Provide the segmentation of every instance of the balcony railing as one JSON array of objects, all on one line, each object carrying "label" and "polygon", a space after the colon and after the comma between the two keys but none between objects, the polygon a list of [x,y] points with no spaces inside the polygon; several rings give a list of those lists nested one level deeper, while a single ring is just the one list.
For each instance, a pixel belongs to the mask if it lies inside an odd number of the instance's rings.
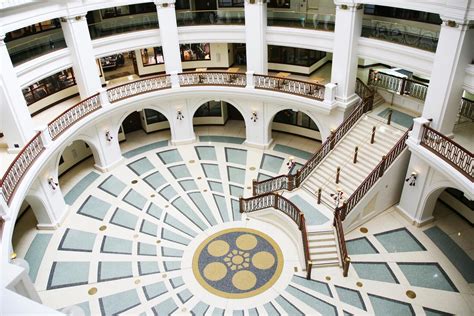
[{"label": "balcony railing", "polygon": [[186,73],[179,73],[179,82],[180,86],[210,86],[208,85],[215,86],[213,85],[222,86],[231,86],[246,87],[246,75],[243,73],[214,72],[213,72],[190,72]]},{"label": "balcony railing", "polygon": [[428,89],[428,84],[424,83],[414,80],[406,78],[399,77],[371,69],[370,68],[368,80],[368,85],[382,88],[396,93],[400,95],[406,95],[421,100],[425,100]]},{"label": "balcony railing", "polygon": [[88,26],[91,39],[95,39],[108,36],[124,33],[144,30],[151,29],[155,29],[159,28],[158,18],[156,11],[151,13],[147,13],[122,16],[124,17],[109,18],[97,23],[89,24]]},{"label": "balcony railing", "polygon": [[333,225],[335,228],[336,233],[337,237],[337,241],[340,255],[341,265],[343,269],[343,277],[347,277],[350,264],[351,260],[349,256],[348,255],[345,238],[343,228],[341,214],[341,210],[337,209],[334,214],[334,218]]},{"label": "balcony railing", "polygon": [[275,90],[287,93],[306,97],[322,101],[324,98],[325,86],[320,84],[297,80],[273,76],[261,75],[256,74],[254,77],[254,82],[255,88],[269,90]]},{"label": "balcony railing", "polygon": [[134,96],[148,92],[161,90],[171,88],[171,80],[169,75],[160,75],[158,76],[152,77],[145,79],[135,81],[111,88],[107,90],[108,97],[110,102],[112,103]]},{"label": "balcony railing", "polygon": [[458,113],[459,117],[459,120],[462,120],[460,119],[465,118],[469,120],[474,121],[474,101],[464,98],[462,98],[461,101],[460,108]]},{"label": "balcony railing", "polygon": [[372,109],[374,95],[371,89],[364,84],[361,80],[357,79],[356,84],[356,91],[362,99],[353,111],[334,132],[331,133],[327,140],[323,143],[321,147],[305,164],[301,169],[297,170],[296,174],[292,174],[282,175],[262,181],[253,181],[253,194],[255,195],[282,190],[288,190],[290,191],[300,186],[300,185],[308,175],[309,176],[316,167],[329,153],[335,146],[354,125],[364,113]]},{"label": "balcony railing", "polygon": [[311,13],[291,11],[275,10],[267,10],[267,20],[268,26],[290,27],[310,29],[322,31],[328,31],[333,32],[335,28],[335,15],[331,14],[325,14]]},{"label": "balcony railing", "polygon": [[72,107],[65,111],[48,124],[48,128],[50,136],[54,140],[63,132],[78,121],[84,117],[102,107],[101,106],[98,93],[78,103]]},{"label": "balcony railing", "polygon": [[437,131],[425,125],[423,128],[423,132],[422,136],[421,145],[435,154],[439,157],[447,162],[465,176],[471,181],[474,181],[474,164],[473,153]]},{"label": "balcony railing", "polygon": [[439,30],[434,30],[435,26],[431,25],[425,28],[410,26],[406,24],[395,23],[371,19],[363,19],[362,35],[364,37],[373,38],[407,46],[415,47],[416,48],[426,50],[431,52],[435,52],[437,47],[439,36]]},{"label": "balcony railing", "polygon": [[245,13],[243,8],[239,9],[222,9],[216,10],[194,11],[176,11],[177,25],[178,27],[182,26],[205,25],[245,25]]},{"label": "balcony railing", "polygon": [[0,179],[0,184],[3,196],[8,205],[10,203],[12,198],[20,182],[27,171],[31,166],[38,156],[43,152],[45,148],[43,143],[41,139],[41,132],[38,132],[30,141],[30,142],[23,147],[22,151],[18,154],[5,173],[2,179]]},{"label": "balcony railing", "polygon": [[298,227],[301,232],[306,266],[307,270],[307,278],[311,279],[311,265],[309,249],[309,245],[306,228],[305,217],[302,211],[300,211],[298,207],[290,201],[282,196],[274,193],[268,193],[248,198],[239,198],[240,213],[249,213],[269,208],[273,208],[278,210],[289,217]]}]

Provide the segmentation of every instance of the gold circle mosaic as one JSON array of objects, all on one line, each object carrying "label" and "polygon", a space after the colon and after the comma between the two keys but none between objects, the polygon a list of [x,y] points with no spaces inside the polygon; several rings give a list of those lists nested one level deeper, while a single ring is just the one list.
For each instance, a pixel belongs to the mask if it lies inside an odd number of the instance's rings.
[{"label": "gold circle mosaic", "polygon": [[221,231],[209,237],[200,244],[193,257],[193,273],[197,280],[205,289],[214,294],[226,298],[248,298],[259,294],[270,288],[274,284],[281,274],[283,266],[283,256],[281,250],[274,240],[267,235],[256,230],[245,228],[234,228]]}]

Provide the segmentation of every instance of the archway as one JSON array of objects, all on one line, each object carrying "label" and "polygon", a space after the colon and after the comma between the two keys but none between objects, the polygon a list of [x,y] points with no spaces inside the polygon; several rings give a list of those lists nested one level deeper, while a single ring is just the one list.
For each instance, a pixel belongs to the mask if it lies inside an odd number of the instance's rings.
[{"label": "archway", "polygon": [[210,136],[208,135],[239,137],[245,139],[246,137],[246,126],[244,118],[239,109],[233,105],[225,101],[208,101],[197,108],[193,116],[193,125],[196,134],[200,136]]},{"label": "archway", "polygon": [[269,125],[269,130],[275,143],[279,146],[282,146],[282,150],[286,150],[288,153],[293,152],[295,155],[300,154],[300,158],[306,159],[320,148],[321,144],[321,135],[319,127],[311,117],[302,111],[295,111],[291,109],[284,109],[275,114]]},{"label": "archway", "polygon": [[431,211],[432,215],[436,221],[441,221],[456,222],[457,225],[450,226],[450,230],[457,228],[461,229],[461,226],[467,225],[473,228],[474,224],[474,200],[470,200],[465,196],[463,192],[455,188],[450,187],[446,188],[443,187],[434,191],[427,197],[422,216],[427,217]]},{"label": "archway", "polygon": [[120,126],[118,128],[118,134],[117,136],[119,141],[122,154],[124,154],[140,146],[161,141],[167,141],[171,139],[170,125],[168,119],[163,113],[151,108],[145,108],[145,109],[134,111],[125,116],[121,122]]}]

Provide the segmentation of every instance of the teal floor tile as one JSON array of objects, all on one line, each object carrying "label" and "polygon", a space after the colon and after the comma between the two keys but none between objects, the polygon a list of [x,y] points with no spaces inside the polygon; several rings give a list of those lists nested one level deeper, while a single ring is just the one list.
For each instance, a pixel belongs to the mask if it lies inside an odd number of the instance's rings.
[{"label": "teal floor tile", "polygon": [[403,252],[420,251],[424,251],[426,250],[420,242],[405,228],[402,228],[394,230],[385,232],[374,235],[377,239],[384,247],[389,253]]},{"label": "teal floor tile", "polygon": [[432,241],[444,254],[448,259],[456,268],[461,274],[465,280],[469,283],[474,283],[474,262],[464,250],[453,240],[445,233],[441,229],[435,226],[424,231],[424,232]]},{"label": "teal floor tile", "polygon": [[[446,291],[457,292],[456,288],[443,269],[436,263],[398,263],[398,265],[410,284],[410,285],[414,286],[437,289]],[[474,265],[471,267],[474,268]]]},{"label": "teal floor tile", "polygon": [[198,156],[199,160],[211,160],[216,161],[217,159],[215,151],[215,147],[211,146],[195,146],[195,149]]},{"label": "teal floor tile", "polygon": [[184,304],[185,303],[193,297],[192,293],[187,289],[185,289],[177,294],[178,297],[181,302],[182,303]]},{"label": "teal floor tile", "polygon": [[139,261],[138,264],[138,270],[140,275],[142,275],[155,274],[160,272],[158,264],[156,261]]},{"label": "teal floor tile", "polygon": [[133,172],[139,176],[151,170],[155,169],[154,165],[145,157],[142,158],[137,160],[131,163],[127,164],[127,165]]},{"label": "teal floor tile", "polygon": [[182,257],[183,253],[183,250],[172,248],[167,247],[163,247],[161,248],[162,256],[169,257]]},{"label": "teal floor tile", "polygon": [[297,157],[305,160],[309,160],[313,155],[312,153],[308,152],[295,148],[279,144],[276,144],[273,149],[275,151],[281,152],[287,154],[291,156]]},{"label": "teal floor tile", "polygon": [[132,262],[119,262],[115,261],[111,262],[104,261],[100,261],[98,269],[98,282],[102,282],[124,278],[132,277],[133,273],[132,272]]},{"label": "teal floor tile", "polygon": [[244,316],[244,311],[242,310],[234,310],[232,314],[232,316]]},{"label": "teal floor tile", "polygon": [[78,182],[64,197],[66,204],[71,205],[72,205],[83,192],[101,175],[93,171],[89,173]]},{"label": "teal floor tile", "polygon": [[345,303],[356,307],[363,310],[366,310],[366,307],[361,295],[358,291],[342,287],[336,286],[335,286],[337,294],[338,294],[340,300]]},{"label": "teal floor tile", "polygon": [[313,280],[308,280],[305,278],[298,276],[293,276],[292,278],[292,282],[305,287],[319,293],[327,296],[332,297],[332,295],[328,285],[325,283],[319,281]]},{"label": "teal floor tile", "polygon": [[157,189],[168,182],[167,181],[159,172],[160,171],[156,171],[143,179],[144,181],[154,189],[156,190]]},{"label": "teal floor tile", "polygon": [[233,185],[229,185],[229,188],[231,196],[236,197],[238,198],[243,196],[244,188],[242,187],[237,186]]},{"label": "teal floor tile", "polygon": [[370,300],[376,316],[402,316],[415,315],[412,307],[410,304],[382,297],[370,294],[368,294]]},{"label": "teal floor tile", "polygon": [[110,223],[129,229],[134,230],[136,226],[138,220],[137,216],[119,208],[117,208],[110,221]]},{"label": "teal floor tile", "polygon": [[329,220],[330,219],[316,209],[312,204],[308,202],[300,196],[299,195],[295,195],[290,198],[290,201],[294,203],[300,210],[302,210],[305,216],[307,226],[308,225],[321,225],[328,222]]},{"label": "teal floor tile", "polygon": [[213,310],[211,315],[214,316],[223,316],[225,311],[224,310],[224,309],[219,308],[215,307],[214,310]]},{"label": "teal floor tile", "polygon": [[282,296],[281,295],[275,298],[276,303],[289,315],[296,316],[300,315],[303,316],[306,315],[303,313],[296,307],[286,299]]},{"label": "teal floor tile", "polygon": [[84,302],[76,305],[79,306],[82,310],[84,312],[84,316],[90,316],[92,315],[90,309],[89,302]]},{"label": "teal floor tile", "polygon": [[108,193],[116,197],[121,193],[126,186],[127,185],[114,176],[112,175],[111,175],[99,185],[99,188]]},{"label": "teal floor tile", "polygon": [[376,249],[369,240],[365,237],[355,239],[346,241],[347,250],[350,255],[369,254],[377,254],[378,252]]},{"label": "teal floor tile", "polygon": [[226,147],[225,150],[226,161],[230,163],[240,164],[245,166],[247,161],[247,150],[231,148]]},{"label": "teal floor tile", "polygon": [[426,314],[426,316],[453,316],[452,314],[440,311],[427,308],[423,308],[423,309]]},{"label": "teal floor tile", "polygon": [[172,150],[168,150],[157,153],[158,156],[163,163],[164,164],[168,164],[178,162],[183,160],[177,149],[170,149]]},{"label": "teal floor tile", "polygon": [[68,287],[86,284],[88,283],[89,273],[89,262],[53,262],[48,282],[47,288],[48,290],[53,289]]},{"label": "teal floor tile", "polygon": [[221,218],[223,222],[228,222],[229,220],[229,215],[225,196],[217,195],[218,194],[213,194],[214,199],[219,211]]},{"label": "teal floor tile", "polygon": [[257,181],[262,181],[267,180],[273,177],[262,173],[258,173]]},{"label": "teal floor tile", "polygon": [[198,190],[198,188],[194,180],[181,180],[183,181],[179,181],[180,186],[182,187],[184,191]]},{"label": "teal floor tile", "polygon": [[181,262],[179,261],[164,261],[164,267],[166,271],[172,271],[179,270],[181,267]]},{"label": "teal floor tile", "polygon": [[261,169],[274,173],[279,173],[279,172],[284,161],[284,159],[283,158],[267,154],[264,154],[261,162],[260,169]]},{"label": "teal floor tile", "polygon": [[123,254],[127,254],[131,255],[132,253],[132,242],[133,241],[124,239],[108,236],[104,236],[101,247],[101,252],[104,253]]},{"label": "teal floor tile", "polygon": [[101,311],[103,315],[117,315],[126,311],[140,304],[140,300],[137,291],[134,289],[100,298],[99,300],[100,304]]},{"label": "teal floor tile", "polygon": [[209,186],[211,190],[211,191],[220,193],[224,193],[223,187],[221,182],[212,181],[208,181]]},{"label": "teal floor tile", "polygon": [[150,300],[168,292],[168,291],[164,282],[159,282],[157,283],[152,284],[142,287],[142,288],[144,292],[147,299],[148,300]]},{"label": "teal floor tile", "polygon": [[169,201],[173,199],[174,197],[178,195],[178,194],[174,188],[170,185],[165,186],[167,187],[162,188],[159,192],[159,193],[165,200]]},{"label": "teal floor tile", "polygon": [[39,269],[43,258],[47,249],[52,236],[52,234],[36,234],[29,248],[28,249],[24,259],[28,262],[29,266],[29,275],[32,281],[35,282],[37,275]]},{"label": "teal floor tile", "polygon": [[178,165],[171,167],[168,168],[171,173],[175,179],[179,179],[189,177],[191,177],[191,175],[187,167],[183,164],[184,165]]},{"label": "teal floor tile", "polygon": [[[392,109],[392,116],[391,121],[404,127],[409,128],[412,126],[414,117],[399,111]],[[390,109],[386,109],[378,113],[377,115],[381,117],[388,118],[389,113],[388,113]]]},{"label": "teal floor tile", "polygon": [[65,232],[58,248],[58,250],[69,251],[92,252],[97,235],[94,233],[86,232],[68,228]]},{"label": "teal floor tile", "polygon": [[174,313],[178,308],[178,307],[174,301],[173,298],[169,298],[164,301],[160,303],[153,307],[153,312],[154,310],[155,315],[159,316],[164,315],[170,315]]},{"label": "teal floor tile", "polygon": [[232,182],[240,184],[244,184],[245,182],[245,169],[233,167],[228,166],[227,168],[228,178],[229,182]]},{"label": "teal floor tile", "polygon": [[202,142],[213,142],[228,143],[239,144],[243,144],[245,140],[244,138],[235,137],[223,136],[199,136],[199,141]]},{"label": "teal floor tile", "polygon": [[221,178],[218,165],[216,164],[210,164],[202,163],[201,165],[206,176],[206,178],[212,179],[216,179],[220,180]]},{"label": "teal floor tile", "polygon": [[83,215],[96,219],[101,220],[104,218],[108,210],[111,206],[112,205],[100,199],[93,196],[89,196],[83,204],[82,204],[77,213]]},{"label": "teal floor tile", "polygon": [[198,234],[195,231],[181,221],[177,219],[173,216],[168,213],[167,213],[164,218],[164,222],[174,228],[190,236],[190,237],[194,237]]},{"label": "teal floor tile", "polygon": [[173,288],[174,289],[175,289],[183,285],[184,285],[184,279],[183,281],[182,277],[177,277],[173,278],[169,280],[171,285]]},{"label": "teal floor tile", "polygon": [[162,228],[162,233],[161,237],[166,240],[184,245],[188,245],[190,243],[190,239],[184,237],[168,229],[164,228]]},{"label": "teal floor tile", "polygon": [[148,214],[159,220],[161,216],[162,212],[162,209],[157,206],[156,204],[152,203],[151,202],[146,212]]},{"label": "teal floor tile", "polygon": [[332,315],[337,316],[337,310],[335,306],[325,302],[324,301],[309,294],[291,285],[287,287],[286,292],[292,295],[301,301],[310,306],[317,311],[322,315]]},{"label": "teal floor tile", "polygon": [[205,315],[208,310],[210,306],[207,304],[203,302],[199,302],[192,308],[191,313],[194,316]]},{"label": "teal floor tile", "polygon": [[140,232],[156,237],[158,233],[158,226],[155,224],[146,220],[143,220],[140,228]]},{"label": "teal floor tile", "polygon": [[203,231],[208,228],[208,225],[204,223],[204,222],[188,204],[180,197],[175,200],[172,203],[175,208]]},{"label": "teal floor tile", "polygon": [[155,245],[139,242],[138,245],[138,253],[139,255],[152,256],[156,256],[157,254],[157,250]]},{"label": "teal floor tile", "polygon": [[236,221],[241,220],[240,205],[238,200],[232,199],[231,200],[231,204],[233,216],[233,220]]},{"label": "teal floor tile", "polygon": [[352,265],[360,278],[377,281],[392,283],[398,283],[398,281],[393,273],[389,267],[386,263],[381,263],[359,262],[353,262]]},{"label": "teal floor tile", "polygon": [[281,315],[271,302],[267,302],[269,303],[264,304],[264,308],[268,315],[272,315],[279,316]]},{"label": "teal floor tile", "polygon": [[160,148],[168,146],[168,140],[163,140],[165,141],[161,141],[146,145],[129,151],[122,155],[126,158],[131,158],[137,155],[147,152],[151,150]]},{"label": "teal floor tile", "polygon": [[215,226],[213,225],[217,225],[217,220],[215,219],[213,214],[210,208],[202,194],[199,192],[192,192],[194,193],[189,193],[188,195],[195,205],[206,219],[210,225]]},{"label": "teal floor tile", "polygon": [[131,190],[124,196],[123,201],[135,207],[140,210],[143,210],[147,201],[147,199],[139,193],[133,189],[129,189]]}]

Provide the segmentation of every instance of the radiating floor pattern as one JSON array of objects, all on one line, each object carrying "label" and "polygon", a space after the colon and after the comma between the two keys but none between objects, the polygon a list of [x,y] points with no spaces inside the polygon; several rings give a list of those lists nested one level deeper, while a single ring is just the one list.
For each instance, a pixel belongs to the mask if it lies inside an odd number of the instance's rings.
[{"label": "radiating floor pattern", "polygon": [[[91,170],[75,183],[65,197],[70,206],[70,214],[62,226],[54,232],[38,232],[25,253],[17,252],[30,263],[30,275],[44,303],[56,309],[78,304],[88,315],[112,315],[121,313],[143,315],[189,314],[196,315],[417,315],[474,314],[474,291],[452,264],[422,230],[412,227],[394,211],[386,213],[367,223],[368,233],[353,231],[347,236],[352,265],[347,278],[343,278],[340,268],[313,269],[313,280],[305,280],[294,245],[284,230],[255,218],[239,214],[238,197],[251,195],[252,178],[264,179],[287,171],[286,161],[288,154],[294,155],[299,165],[303,164],[309,153],[284,145],[276,145],[270,150],[264,151],[244,146],[238,137],[204,136],[197,143],[176,147],[161,142],[128,151],[125,162],[108,174]],[[243,228],[258,230],[273,238],[282,250],[282,273],[270,289],[249,298],[231,299],[214,295],[203,288],[193,275],[193,254],[200,244],[221,230]],[[305,199],[305,195],[292,195],[291,200],[304,210],[310,225],[330,225],[332,220],[328,214],[319,213],[313,202]],[[413,291],[417,297],[409,298],[406,291]],[[209,278],[216,276],[216,271],[208,271]]]}]

